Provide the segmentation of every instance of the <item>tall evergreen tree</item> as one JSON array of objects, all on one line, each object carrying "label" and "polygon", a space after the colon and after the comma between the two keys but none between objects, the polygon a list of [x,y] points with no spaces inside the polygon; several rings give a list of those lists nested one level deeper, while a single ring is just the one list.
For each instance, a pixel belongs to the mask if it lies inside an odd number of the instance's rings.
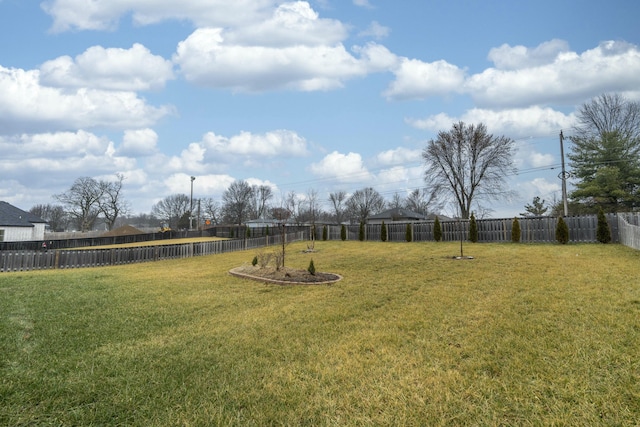
[{"label": "tall evergreen tree", "polygon": [[571,198],[584,204],[601,207],[608,212],[631,209],[640,206],[640,103],[631,101],[618,94],[604,94],[582,105],[577,114],[577,123],[570,138],[573,145],[569,158],[573,173],[578,180],[575,185],[575,189],[571,194]]},{"label": "tall evergreen tree", "polygon": [[411,224],[407,223],[405,233],[405,239],[407,242],[411,242],[412,240],[412,229]]},{"label": "tall evergreen tree", "polygon": [[341,225],[341,229],[340,236],[342,241],[345,241],[347,237],[347,235],[346,228],[344,224]]}]

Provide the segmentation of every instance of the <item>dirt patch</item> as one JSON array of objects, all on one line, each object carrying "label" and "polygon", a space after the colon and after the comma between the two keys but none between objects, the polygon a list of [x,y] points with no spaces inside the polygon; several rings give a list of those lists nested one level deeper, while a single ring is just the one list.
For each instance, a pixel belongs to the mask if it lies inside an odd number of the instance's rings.
[{"label": "dirt patch", "polygon": [[342,278],[339,274],[317,272],[313,275],[306,270],[287,268],[281,268],[279,271],[272,267],[267,267],[263,268],[256,266],[245,265],[231,270],[228,272],[235,276],[265,282],[283,284],[330,284],[338,281]]}]

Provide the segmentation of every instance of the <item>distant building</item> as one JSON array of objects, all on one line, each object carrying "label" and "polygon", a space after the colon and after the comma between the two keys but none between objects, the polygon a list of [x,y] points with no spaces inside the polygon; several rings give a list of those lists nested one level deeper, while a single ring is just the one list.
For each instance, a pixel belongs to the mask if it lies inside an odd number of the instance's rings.
[{"label": "distant building", "polygon": [[22,210],[4,201],[0,201],[0,242],[35,241],[44,240],[45,225],[46,221],[28,212]]},{"label": "distant building", "polygon": [[419,213],[413,212],[409,210],[400,208],[393,208],[380,213],[375,215],[370,216],[366,219],[368,224],[380,224],[384,221],[385,223],[394,222],[409,222],[424,221],[428,219],[426,216]]}]

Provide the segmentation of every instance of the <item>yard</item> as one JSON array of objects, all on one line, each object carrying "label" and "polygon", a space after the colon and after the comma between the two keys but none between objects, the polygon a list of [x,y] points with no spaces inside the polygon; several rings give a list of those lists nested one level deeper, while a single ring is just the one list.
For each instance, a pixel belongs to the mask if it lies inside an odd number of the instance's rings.
[{"label": "yard", "polygon": [[286,266],[306,269],[312,257],[317,270],[344,276],[334,285],[285,286],[265,284],[229,276],[228,270],[252,261],[256,250],[177,260],[104,268],[0,274],[0,425],[131,425],[136,426],[211,425],[636,425],[640,412],[640,252],[618,245],[582,244],[565,245],[465,244],[465,253],[474,260],[453,260],[459,253],[459,243],[317,242],[314,253],[303,253],[307,242],[294,243],[287,247]]}]

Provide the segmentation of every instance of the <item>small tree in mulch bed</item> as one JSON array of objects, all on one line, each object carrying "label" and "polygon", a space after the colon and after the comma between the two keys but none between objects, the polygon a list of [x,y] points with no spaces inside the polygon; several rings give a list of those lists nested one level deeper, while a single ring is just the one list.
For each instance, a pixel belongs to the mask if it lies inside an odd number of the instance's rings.
[{"label": "small tree in mulch bed", "polygon": [[387,240],[387,228],[384,221],[382,221],[381,228],[381,241],[386,242]]},{"label": "small tree in mulch bed", "polygon": [[315,275],[316,270],[314,264],[313,259],[311,259],[307,270],[311,275]]},{"label": "small tree in mulch bed", "polygon": [[441,241],[442,237],[442,231],[440,222],[438,217],[436,215],[434,223],[434,240],[437,242]]},{"label": "small tree in mulch bed", "polygon": [[408,223],[407,222],[405,233],[405,239],[407,242],[411,242],[412,240],[412,232],[411,225]]},{"label": "small tree in mulch bed", "polygon": [[340,236],[342,241],[345,241],[347,236],[346,229],[345,225],[343,224],[341,225],[341,229]]},{"label": "small tree in mulch bed", "polygon": [[521,238],[521,230],[520,225],[518,219],[514,217],[513,224],[512,222],[511,241],[514,243],[519,243]]},{"label": "small tree in mulch bed", "polygon": [[477,223],[474,214],[472,213],[470,218],[469,231],[469,241],[475,244],[478,240],[478,234]]},{"label": "small tree in mulch bed", "polygon": [[569,240],[569,231],[568,227],[566,223],[562,217],[559,217],[558,220],[556,228],[555,236],[558,243],[563,244],[567,244]]},{"label": "small tree in mulch bed", "polygon": [[598,218],[597,225],[597,238],[598,242],[604,243],[608,243],[612,240],[610,228],[608,223],[604,212],[602,208],[600,207],[597,218]]}]

